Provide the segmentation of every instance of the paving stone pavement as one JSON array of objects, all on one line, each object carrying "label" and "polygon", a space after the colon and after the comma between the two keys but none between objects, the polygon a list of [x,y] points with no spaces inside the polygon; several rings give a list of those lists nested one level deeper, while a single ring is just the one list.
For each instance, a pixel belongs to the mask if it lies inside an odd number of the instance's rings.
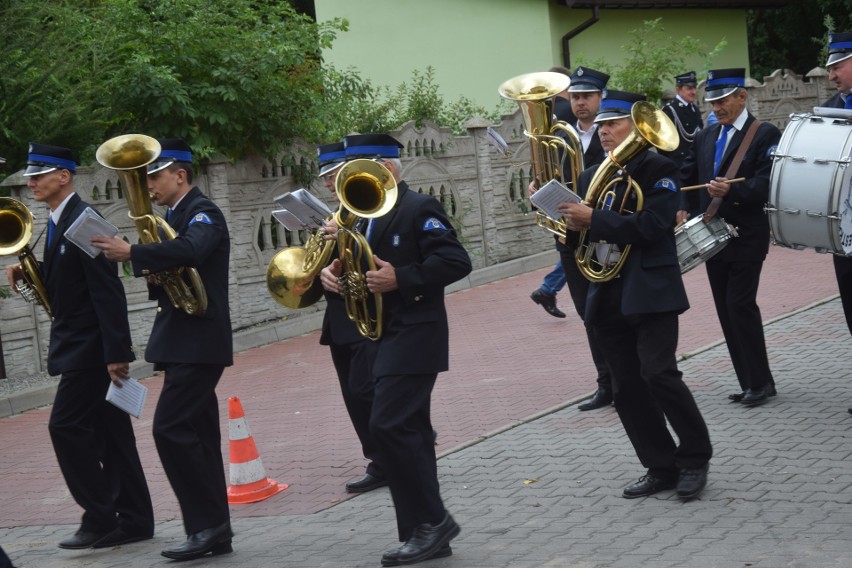
[{"label": "paving stone pavement", "polygon": [[[624,500],[620,490],[643,473],[613,409],[579,413],[573,403],[590,389],[587,379],[560,393],[561,404],[542,406],[533,417],[525,406],[516,419],[501,413],[502,426],[494,434],[445,442],[438,468],[444,501],[462,527],[452,557],[423,563],[425,568],[618,567],[813,567],[852,566],[852,450],[849,367],[852,344],[836,297],[801,308],[780,306],[792,293],[777,280],[762,287],[780,289],[781,301],[763,304],[766,327],[769,356],[780,394],[767,405],[750,409],[728,402],[726,395],[735,390],[736,381],[724,343],[691,352],[680,365],[710,428],[715,451],[708,486],[700,499],[683,504],[669,491],[646,499]],[[386,488],[305,513],[273,508],[290,502],[286,491],[264,503],[260,514],[234,515],[235,554],[189,562],[186,566],[297,567],[377,567],[382,550],[395,546],[394,512]],[[54,544],[75,528],[62,516],[35,524],[8,523],[10,507],[17,501],[60,509],[68,503],[61,482],[50,491],[18,498],[3,494],[0,541],[18,567],[120,567],[139,568],[172,564],[159,556],[159,550],[183,540],[181,522],[158,514],[157,535],[152,541],[97,551],[61,551]],[[7,468],[15,447],[3,435],[13,422],[31,430],[43,429],[43,410],[0,421],[1,485],[28,488],[28,474],[56,468],[49,450],[21,467]],[[692,309],[681,319],[682,343],[697,326],[712,334],[691,289]],[[545,369],[565,367],[566,361],[543,361],[529,363],[529,390],[554,388],[542,379]],[[793,269],[788,279],[804,278],[812,289],[824,285],[831,272],[821,265]],[[362,466],[356,462],[340,471],[340,461],[348,456],[332,454],[317,469],[338,467],[336,484]],[[545,273],[541,271],[503,286],[525,291]],[[556,320],[542,319],[538,333],[559,333]],[[517,340],[523,352],[536,338],[525,329]],[[525,325],[514,313],[496,314],[492,318]],[[262,422],[274,421],[275,409],[258,412]],[[168,499],[155,496],[155,508],[168,507]],[[461,405],[454,410],[436,409],[438,423],[442,412],[463,413]],[[291,346],[293,361],[307,356]],[[510,361],[518,352],[504,345]],[[454,339],[469,339],[453,327]],[[479,288],[455,296],[479,294]],[[448,439],[454,433],[438,427]],[[473,364],[464,358],[468,375]],[[143,458],[151,482],[152,469]],[[345,420],[334,426],[347,429]]]}]

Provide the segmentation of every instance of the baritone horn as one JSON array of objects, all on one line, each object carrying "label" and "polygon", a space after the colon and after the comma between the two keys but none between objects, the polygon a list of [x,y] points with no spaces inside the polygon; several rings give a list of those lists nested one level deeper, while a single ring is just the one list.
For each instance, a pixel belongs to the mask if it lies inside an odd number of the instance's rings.
[{"label": "baritone horn", "polygon": [[373,341],[378,340],[382,333],[382,297],[380,293],[370,293],[367,287],[364,269],[375,271],[376,267],[372,251],[367,239],[355,226],[360,219],[374,219],[384,216],[393,208],[398,197],[398,187],[391,171],[377,162],[367,159],[357,159],[346,163],[340,170],[335,181],[335,189],[341,204],[341,210],[348,212],[344,221],[340,226],[337,238],[338,252],[343,268],[339,281],[340,293],[343,297],[348,317],[354,322],[360,334]]},{"label": "baritone horn", "polygon": [[[165,240],[174,240],[178,233],[161,217],[154,214],[147,185],[147,166],[159,156],[161,148],[157,140],[148,136],[137,134],[128,134],[115,137],[103,143],[96,152],[96,159],[104,167],[115,170],[125,189],[124,193],[129,208],[128,217],[134,222],[142,244],[161,242],[159,230],[163,233]],[[155,275],[158,283],[163,287],[173,306],[177,309],[181,309],[189,315],[203,315],[207,308],[207,294],[198,271],[193,267],[181,267],[167,270]],[[184,274],[189,279],[189,285],[184,278]]]},{"label": "baritone horn", "polygon": [[[530,145],[530,159],[534,177],[541,186],[552,180],[576,183],[584,168],[583,147],[576,130],[564,121],[555,121],[553,112],[555,96],[570,87],[570,77],[560,73],[550,72],[538,72],[520,75],[506,81],[498,88],[499,94],[504,98],[515,101],[521,109],[526,136]],[[565,237],[566,228],[564,220],[550,218],[540,211],[536,211],[535,216],[538,225],[562,238]],[[570,159],[571,180],[563,180],[563,166],[565,158]],[[556,134],[563,134],[564,138]]]},{"label": "baritone horn", "polygon": [[40,305],[44,308],[51,320],[53,319],[48,297],[43,281],[39,264],[34,254],[28,244],[33,231],[33,217],[29,209],[21,202],[9,197],[0,197],[0,255],[17,254],[21,266],[22,283],[14,286],[26,301]]},{"label": "baritone horn", "polygon": [[[676,127],[666,114],[647,101],[638,101],[631,107],[631,117],[635,126],[627,138],[608,154],[595,172],[589,184],[584,203],[592,208],[611,210],[617,207],[614,203],[616,197],[615,186],[626,178],[622,177],[611,178],[640,153],[652,146],[664,151],[672,151],[678,147],[680,141]],[[581,273],[591,282],[605,282],[617,277],[630,251],[631,245],[626,245],[618,253],[612,249],[613,245],[605,242],[591,243],[587,228],[579,232],[579,243],[575,250],[575,259]],[[628,188],[616,209],[620,214],[628,215],[642,210],[644,199],[642,188],[627,175]],[[625,205],[631,192],[636,196],[636,210],[629,210]],[[604,245],[598,248],[595,244]]]},{"label": "baritone horn", "polygon": [[[290,309],[303,309],[315,304],[322,296],[323,288],[317,275],[328,264],[335,247],[334,240],[324,240],[324,233],[320,228],[313,232],[303,247],[296,246],[284,248],[275,254],[268,265],[266,275],[267,290],[276,302]],[[327,218],[326,222],[333,220],[339,227],[341,211]]]}]

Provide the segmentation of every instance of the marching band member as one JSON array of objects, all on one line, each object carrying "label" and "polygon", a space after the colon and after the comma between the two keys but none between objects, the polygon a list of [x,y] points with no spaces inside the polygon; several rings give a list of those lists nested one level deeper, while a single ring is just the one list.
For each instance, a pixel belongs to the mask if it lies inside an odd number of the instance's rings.
[{"label": "marching band member", "polygon": [[[585,318],[597,336],[613,379],[615,408],[628,436],[647,474],[623,490],[623,497],[630,499],[647,496],[673,487],[683,500],[697,497],[705,486],[712,449],[706,424],[677,366],[678,315],[689,308],[678,264],[674,234],[675,213],[679,202],[677,165],[669,159],[645,149],[628,162],[619,176],[628,176],[638,183],[644,194],[643,210],[623,216],[616,210],[589,207],[584,203],[562,203],[559,207],[571,232],[586,229],[592,246],[598,241],[632,246],[619,274],[607,282],[592,282],[589,287]],[[598,130],[604,151],[611,152],[630,135],[635,127],[630,113],[633,103],[646,99],[642,95],[619,91],[607,91],[597,115]],[[597,167],[586,169],[580,177],[578,194],[586,196]],[[627,183],[623,180],[615,186],[615,204],[624,202]],[[636,212],[636,193],[631,191],[625,207]],[[666,425],[667,419],[681,443],[676,444]]]},{"label": "marching band member", "polygon": [[[79,529],[70,537],[58,543],[60,548],[76,549],[108,547],[152,538],[154,531],[153,509],[129,415],[104,399],[111,380],[118,385],[129,376],[129,362],[135,359],[127,315],[126,295],[115,264],[100,255],[93,258],[65,238],[64,233],[88,206],[73,189],[76,165],[73,153],[66,148],[31,143],[25,177],[36,201],[47,204],[50,209],[49,224],[41,268],[53,318],[47,359],[48,373],[61,376],[50,416],[48,427],[59,465],[71,495],[84,511]],[[21,276],[20,264],[6,268],[11,288]]]},{"label": "marching band member", "polygon": [[228,272],[230,240],[226,221],[220,209],[194,185],[191,147],[182,139],[159,140],[162,150],[157,160],[148,165],[148,188],[155,203],[169,207],[166,219],[178,235],[175,239],[131,246],[119,237],[95,237],[92,242],[112,260],[131,261],[135,276],[151,276],[170,269],[193,267],[197,269],[207,293],[208,305],[204,315],[189,315],[174,306],[161,286],[149,285],[149,296],[158,302],[157,312],[146,351],[146,359],[165,372],[164,382],[153,420],[153,435],[163,467],[180,505],[187,537],[183,544],[162,551],[163,556],[176,560],[191,560],[210,553],[214,555],[232,552],[232,535],[222,454],[218,402],[215,390],[226,366],[233,365],[233,345],[228,296]]},{"label": "marching band member", "polygon": [[[777,127],[765,122],[760,124],[748,111],[744,68],[709,70],[706,91],[706,100],[711,103],[719,123],[699,132],[694,145],[680,168],[683,186],[707,183],[707,190],[683,192],[682,209],[693,215],[705,212],[705,220],[716,213],[728,223],[737,227],[738,237],[731,239],[725,248],[705,263],[716,309],[740,387],[740,392],[730,395],[728,399],[749,406],[762,405],[777,393],[769,365],[760,310],[756,300],[761,270],[769,247],[769,220],[763,208],[769,197],[769,182],[773,156],[781,135]],[[742,183],[730,184],[725,180],[746,177]]]}]

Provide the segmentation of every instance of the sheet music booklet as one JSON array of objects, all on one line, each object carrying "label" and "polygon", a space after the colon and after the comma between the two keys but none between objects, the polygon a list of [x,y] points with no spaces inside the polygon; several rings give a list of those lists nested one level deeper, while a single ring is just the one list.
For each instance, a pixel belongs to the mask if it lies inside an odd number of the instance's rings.
[{"label": "sheet music booklet", "polygon": [[559,204],[565,202],[571,202],[578,203],[583,200],[576,194],[556,179],[550,181],[540,188],[530,197],[530,201],[539,209],[552,219],[558,219],[562,216],[558,209]]},{"label": "sheet music booklet", "polygon": [[122,381],[123,386],[119,388],[111,382],[106,395],[106,400],[120,409],[137,418],[141,417],[148,391],[147,387],[135,379],[131,377]]},{"label": "sheet music booklet", "polygon": [[274,200],[282,209],[273,211],[273,216],[289,230],[299,230],[307,228],[311,229],[320,227],[326,218],[333,213],[324,203],[305,189],[301,188],[295,191],[278,196]]},{"label": "sheet music booklet", "polygon": [[118,234],[118,229],[94,211],[91,207],[87,207],[79,217],[74,221],[64,235],[67,239],[77,246],[92,258],[102,253],[101,249],[94,247],[91,243],[91,238],[95,236],[102,236],[111,237]]}]

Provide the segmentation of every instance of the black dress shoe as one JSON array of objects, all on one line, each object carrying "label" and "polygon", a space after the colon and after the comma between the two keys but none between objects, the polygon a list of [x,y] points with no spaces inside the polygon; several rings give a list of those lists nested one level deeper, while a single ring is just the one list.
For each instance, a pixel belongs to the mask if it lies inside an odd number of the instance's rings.
[{"label": "black dress shoe", "polygon": [[154,535],[147,533],[143,534],[137,533],[130,533],[119,527],[114,530],[93,544],[92,548],[106,548],[151,539]]},{"label": "black dress shoe", "polygon": [[746,393],[745,391],[742,392],[728,395],[728,399],[733,402],[741,402],[744,397]]},{"label": "black dress shoe", "polygon": [[546,293],[540,289],[536,289],[529,297],[537,304],[541,305],[547,313],[555,317],[561,318],[565,318],[566,314],[557,308],[555,295]]},{"label": "black dress shoe", "polygon": [[627,487],[623,491],[623,497],[629,499],[649,496],[664,490],[671,489],[676,486],[676,480],[673,478],[659,478],[649,473],[642,477],[635,483]]},{"label": "black dress shoe", "polygon": [[180,546],[160,551],[163,557],[181,561],[199,558],[209,553],[216,555],[233,552],[231,541],[233,533],[229,522],[217,527],[208,529],[189,535],[184,543]]},{"label": "black dress shoe", "polygon": [[364,493],[387,485],[387,479],[377,477],[367,473],[363,477],[357,480],[348,482],[344,485],[347,493]]},{"label": "black dress shoe", "polygon": [[709,468],[709,464],[706,464],[699,468],[685,468],[681,470],[676,488],[677,495],[684,500],[688,500],[696,497],[705,488],[707,481],[707,475]]},{"label": "black dress shoe", "polygon": [[602,388],[598,388],[592,398],[578,406],[578,410],[585,411],[592,410],[608,406],[612,403],[613,400],[612,393]]},{"label": "black dress shoe", "polygon": [[438,525],[422,524],[414,529],[412,536],[400,547],[384,553],[381,560],[382,566],[397,566],[414,564],[429,559],[452,555],[449,542],[460,533],[460,528],[448,512],[444,519]]},{"label": "black dress shoe", "polygon": [[[385,552],[382,557],[382,566],[398,566],[402,565],[398,557],[401,547]],[[447,544],[430,557],[423,560],[430,560],[452,556],[452,551],[451,546]]]},{"label": "black dress shoe", "polygon": [[74,550],[91,548],[94,544],[106,536],[110,531],[105,532],[85,531],[81,529],[77,531],[70,537],[58,543],[58,547],[65,549],[70,549]]},{"label": "black dress shoe", "polygon": [[745,393],[741,401],[742,404],[750,407],[762,405],[768,402],[769,394],[768,395],[769,387],[764,387],[757,389],[748,389]]}]

